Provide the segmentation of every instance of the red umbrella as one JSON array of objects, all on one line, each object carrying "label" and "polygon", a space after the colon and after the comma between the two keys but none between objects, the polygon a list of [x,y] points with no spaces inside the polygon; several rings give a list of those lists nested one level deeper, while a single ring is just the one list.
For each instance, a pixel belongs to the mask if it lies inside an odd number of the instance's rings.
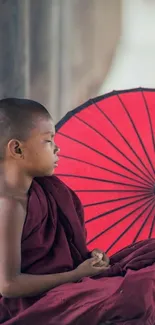
[{"label": "red umbrella", "polygon": [[67,114],[56,126],[56,142],[61,149],[60,160],[59,166],[57,170],[57,176],[76,192],[83,204],[85,211],[85,217],[88,239],[88,246],[91,250],[96,247],[107,251],[110,255],[130,244],[148,238],[155,237],[155,90],[138,88],[136,89],[121,91],[115,91],[88,101],[84,104]]}]

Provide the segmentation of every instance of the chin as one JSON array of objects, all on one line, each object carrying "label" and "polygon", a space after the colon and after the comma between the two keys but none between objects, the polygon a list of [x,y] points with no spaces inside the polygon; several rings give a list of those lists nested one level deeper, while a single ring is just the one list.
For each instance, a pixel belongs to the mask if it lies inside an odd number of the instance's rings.
[{"label": "chin", "polygon": [[42,175],[43,176],[52,176],[54,173],[54,169],[52,170],[47,172]]},{"label": "chin", "polygon": [[54,167],[49,169],[43,170],[44,169],[36,171],[36,172],[34,177],[41,177],[52,176],[54,173]]}]

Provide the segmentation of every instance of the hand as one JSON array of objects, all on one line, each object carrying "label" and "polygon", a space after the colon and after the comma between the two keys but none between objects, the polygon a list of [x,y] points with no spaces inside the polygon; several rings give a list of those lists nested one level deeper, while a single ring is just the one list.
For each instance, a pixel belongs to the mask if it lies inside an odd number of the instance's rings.
[{"label": "hand", "polygon": [[99,267],[104,266],[108,267],[106,266],[109,266],[110,262],[110,260],[108,256],[101,250],[96,248],[97,249],[94,249],[91,253],[91,257],[95,257],[96,256],[100,257],[100,260],[96,266]]},{"label": "hand", "polygon": [[89,259],[88,259],[78,266],[76,270],[75,270],[78,274],[80,277],[91,276],[95,276],[101,274],[101,273],[109,268],[109,266],[104,266],[106,265],[99,267],[101,266],[96,266],[101,260],[102,259],[98,256],[96,256]]}]

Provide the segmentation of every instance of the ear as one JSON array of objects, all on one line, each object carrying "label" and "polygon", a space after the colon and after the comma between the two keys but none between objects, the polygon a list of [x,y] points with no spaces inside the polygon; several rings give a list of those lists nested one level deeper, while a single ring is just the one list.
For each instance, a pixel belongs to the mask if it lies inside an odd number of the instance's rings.
[{"label": "ear", "polygon": [[15,139],[11,139],[13,140],[10,140],[7,146],[8,148],[9,155],[15,158],[15,159],[19,159],[23,158],[23,154],[22,145],[20,141]]}]

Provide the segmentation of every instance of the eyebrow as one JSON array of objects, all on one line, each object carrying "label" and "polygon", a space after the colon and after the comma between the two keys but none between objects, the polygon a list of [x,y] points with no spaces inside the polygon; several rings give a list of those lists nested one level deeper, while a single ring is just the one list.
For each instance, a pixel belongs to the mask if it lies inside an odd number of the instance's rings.
[{"label": "eyebrow", "polygon": [[49,131],[47,132],[42,133],[46,135],[47,134],[49,134],[53,136],[56,134],[54,133]]}]

